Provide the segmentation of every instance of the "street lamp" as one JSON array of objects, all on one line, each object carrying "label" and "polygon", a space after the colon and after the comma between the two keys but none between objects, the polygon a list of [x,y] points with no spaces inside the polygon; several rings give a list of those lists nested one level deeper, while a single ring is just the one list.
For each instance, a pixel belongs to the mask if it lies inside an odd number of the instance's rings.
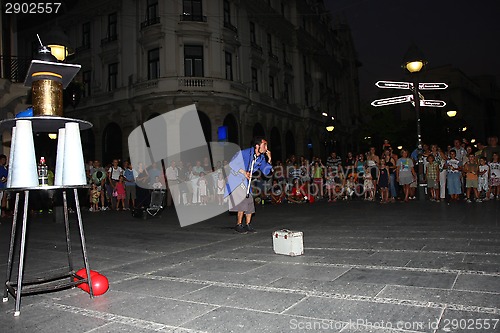
[{"label": "street lamp", "polygon": [[418,178],[419,200],[424,202],[425,198],[425,191],[424,172],[423,168],[424,162],[422,152],[421,124],[420,113],[420,104],[419,83],[417,77],[417,75],[426,64],[427,62],[421,51],[417,48],[416,44],[412,44],[404,56],[402,67],[409,71],[411,73],[413,81],[413,86],[412,90],[417,122],[417,132],[418,172]]}]

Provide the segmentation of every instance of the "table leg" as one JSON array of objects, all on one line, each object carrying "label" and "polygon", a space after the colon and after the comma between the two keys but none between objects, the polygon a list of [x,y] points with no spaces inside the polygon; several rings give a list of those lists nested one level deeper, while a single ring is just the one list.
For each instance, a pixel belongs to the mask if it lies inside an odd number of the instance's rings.
[{"label": "table leg", "polygon": [[[64,220],[66,235],[67,248],[68,260],[69,270],[72,274],[74,269],[73,270],[72,250],[70,236],[69,220],[68,216],[67,197],[66,190],[63,190],[62,194],[63,196],[63,200]],[[70,277],[71,281],[72,277]]]},{"label": "table leg", "polygon": [[26,237],[27,221],[28,213],[29,191],[27,190],[23,192],[25,193],[24,203],[23,218],[22,227],[20,252],[18,273],[18,277],[16,295],[16,299],[14,316],[20,316],[20,305],[22,290],[22,284],[24,264],[25,249]]},{"label": "table leg", "polygon": [[[10,281],[12,273],[12,268],[13,256],[15,240],[17,224],[18,207],[19,203],[20,193],[18,192],[16,193],[15,202],[12,226],[9,253],[7,267],[6,283]],[[6,284],[5,286],[3,298],[3,302],[7,302],[8,300],[8,289]]]},{"label": "table leg", "polygon": [[91,298],[93,298],[93,295],[94,297],[89,264],[86,247],[86,243],[84,233],[80,207],[77,189],[74,189],[75,203],[77,216],[78,220],[80,236],[85,267],[87,274],[87,279],[89,287],[89,293]]}]

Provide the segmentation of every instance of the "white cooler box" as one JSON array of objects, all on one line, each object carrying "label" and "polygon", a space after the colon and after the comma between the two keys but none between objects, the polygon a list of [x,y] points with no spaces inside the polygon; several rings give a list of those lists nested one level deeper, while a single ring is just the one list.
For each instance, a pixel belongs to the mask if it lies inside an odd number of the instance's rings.
[{"label": "white cooler box", "polygon": [[296,256],[304,254],[303,245],[303,233],[300,231],[294,231],[283,229],[273,232],[273,249],[276,254],[282,254],[292,256]]}]

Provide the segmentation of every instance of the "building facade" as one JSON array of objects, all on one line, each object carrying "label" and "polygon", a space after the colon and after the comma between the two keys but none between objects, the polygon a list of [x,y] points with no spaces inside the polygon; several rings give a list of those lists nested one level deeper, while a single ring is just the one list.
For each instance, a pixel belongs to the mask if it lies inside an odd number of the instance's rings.
[{"label": "building facade", "polygon": [[[216,1],[196,0],[173,1],[151,0],[138,1],[132,0],[79,1],[53,20],[17,29],[17,48],[18,55],[31,56],[38,45],[36,33],[42,38],[55,24],[67,33],[76,51],[65,62],[81,64],[82,68],[66,92],[65,116],[87,120],[94,124],[93,129],[82,132],[85,158],[105,160],[128,157],[127,138],[132,130],[158,115],[192,103],[196,104],[206,141],[218,141],[217,131],[220,126],[227,126],[228,140],[243,147],[248,146],[253,136],[262,135],[268,137],[274,160],[282,160],[291,154],[322,156],[327,148],[326,120],[334,117],[337,131],[336,141],[348,145],[351,141],[350,136],[355,129],[359,106],[357,68],[358,64],[348,26],[334,22],[321,1],[303,0],[220,0]],[[13,115],[24,101],[6,111],[3,117]]]}]

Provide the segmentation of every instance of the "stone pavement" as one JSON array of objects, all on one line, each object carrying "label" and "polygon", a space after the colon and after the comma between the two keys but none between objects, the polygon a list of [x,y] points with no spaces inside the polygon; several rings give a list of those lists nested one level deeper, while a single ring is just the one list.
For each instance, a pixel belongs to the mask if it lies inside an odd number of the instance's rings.
[{"label": "stone pavement", "polygon": [[[106,294],[90,299],[89,295],[77,288],[22,297],[20,317],[14,317],[14,298],[0,305],[0,332],[94,332],[337,332],[500,332],[500,201],[473,204],[420,202],[381,204],[359,201],[331,203],[321,202],[309,205],[260,206],[254,219],[257,234],[238,235],[231,230],[236,217],[225,214],[205,222],[181,228],[171,207],[158,218],[146,220],[133,218],[128,212],[84,212],[83,217],[91,268],[109,277],[110,289]],[[63,267],[67,262],[63,225],[46,218],[33,218],[29,223],[25,277],[39,275]],[[283,228],[304,231],[304,256],[292,257],[273,254],[272,231]],[[9,221],[3,220],[0,229],[0,275],[5,273],[10,232]],[[72,214],[73,251],[77,269],[83,267],[75,220]]]}]

